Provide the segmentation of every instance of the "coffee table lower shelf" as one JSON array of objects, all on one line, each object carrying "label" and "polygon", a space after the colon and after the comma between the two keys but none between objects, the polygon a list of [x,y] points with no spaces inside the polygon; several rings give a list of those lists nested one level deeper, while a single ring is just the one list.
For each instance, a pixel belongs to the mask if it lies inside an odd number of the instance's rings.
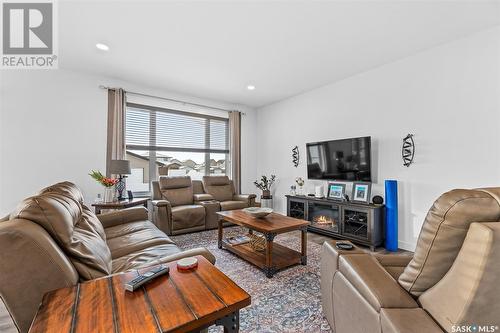
[{"label": "coffee table lower shelf", "polygon": [[272,249],[272,263],[269,268],[266,261],[266,250],[260,251],[253,249],[250,243],[246,243],[234,245],[227,242],[228,241],[222,240],[222,248],[227,250],[237,255],[241,258],[249,262],[263,270],[266,274],[266,276],[270,277],[280,270],[298,264],[305,264],[306,258],[299,252],[273,242]]}]

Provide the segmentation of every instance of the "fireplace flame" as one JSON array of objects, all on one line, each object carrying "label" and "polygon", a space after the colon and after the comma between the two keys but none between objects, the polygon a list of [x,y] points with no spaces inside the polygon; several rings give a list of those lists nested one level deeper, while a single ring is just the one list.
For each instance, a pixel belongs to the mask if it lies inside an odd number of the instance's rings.
[{"label": "fireplace flame", "polygon": [[314,217],[313,222],[319,224],[331,224],[333,222],[329,217],[322,215]]}]

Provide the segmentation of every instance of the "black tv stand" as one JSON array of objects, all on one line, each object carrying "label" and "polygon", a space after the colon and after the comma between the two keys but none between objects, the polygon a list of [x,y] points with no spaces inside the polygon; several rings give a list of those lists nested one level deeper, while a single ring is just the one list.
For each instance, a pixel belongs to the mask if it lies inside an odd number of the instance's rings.
[{"label": "black tv stand", "polygon": [[308,227],[308,231],[336,238],[345,239],[370,247],[371,251],[375,251],[375,247],[382,245],[384,241],[384,231],[383,227],[384,213],[384,205],[368,204],[357,203],[348,201],[340,201],[323,198],[317,198],[308,196],[294,195],[287,195],[287,215],[293,217],[307,220],[311,222]]}]

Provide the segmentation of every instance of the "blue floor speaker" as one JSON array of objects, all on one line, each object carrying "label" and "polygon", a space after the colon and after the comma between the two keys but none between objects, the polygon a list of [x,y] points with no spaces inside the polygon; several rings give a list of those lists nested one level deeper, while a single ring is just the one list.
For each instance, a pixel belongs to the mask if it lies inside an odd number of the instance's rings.
[{"label": "blue floor speaker", "polygon": [[385,223],[385,246],[388,251],[393,251],[393,252],[398,250],[398,197],[397,180],[385,180],[385,198],[386,202]]}]

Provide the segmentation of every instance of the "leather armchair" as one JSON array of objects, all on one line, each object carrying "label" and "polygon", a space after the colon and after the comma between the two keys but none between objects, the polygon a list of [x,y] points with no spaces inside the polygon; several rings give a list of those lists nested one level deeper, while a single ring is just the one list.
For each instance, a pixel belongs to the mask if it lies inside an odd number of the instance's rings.
[{"label": "leather armchair", "polygon": [[176,177],[159,176],[159,181],[152,181],[153,189],[153,221],[159,229],[170,235],[174,235],[189,232],[205,230],[205,218],[206,214],[204,206],[195,201],[192,182],[190,176]]},{"label": "leather armchair", "polygon": [[321,287],[323,312],[335,333],[354,332],[452,332],[454,328],[475,325],[492,327],[500,325],[500,267],[498,263],[500,252],[500,188],[473,190],[455,190],[444,194],[436,200],[425,219],[413,256],[395,255],[375,255],[355,247],[351,251],[340,250],[335,247],[336,241],[324,243],[321,261]]},{"label": "leather armchair", "polygon": [[204,176],[202,181],[204,192],[210,194],[215,200],[219,201],[220,205],[222,211],[240,209],[248,207],[253,207],[255,203],[256,194],[236,194],[235,191],[233,181],[227,176]]}]

